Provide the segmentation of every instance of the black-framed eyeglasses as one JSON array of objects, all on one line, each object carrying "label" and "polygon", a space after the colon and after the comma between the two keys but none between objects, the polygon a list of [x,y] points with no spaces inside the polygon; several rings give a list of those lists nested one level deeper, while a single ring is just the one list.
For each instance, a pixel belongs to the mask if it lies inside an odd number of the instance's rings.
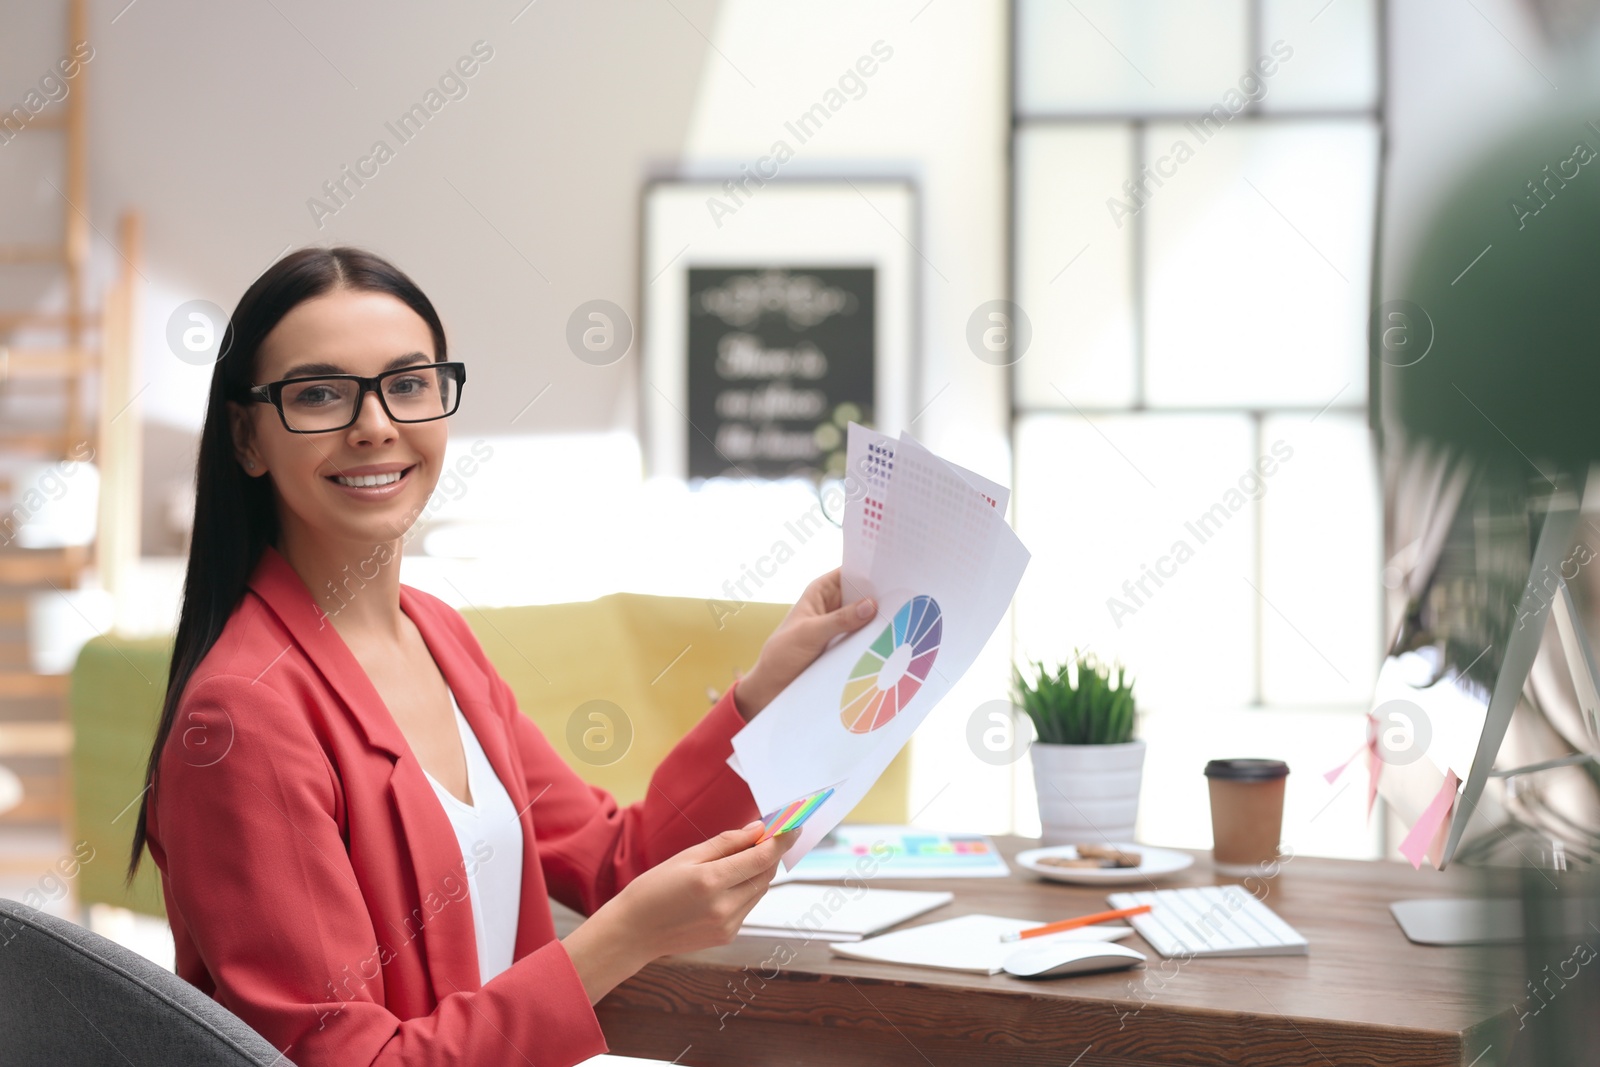
[{"label": "black-framed eyeglasses", "polygon": [[435,362],[394,369],[373,377],[343,374],[289,378],[250,388],[245,395],[251,400],[276,406],[285,429],[295,433],[320,433],[345,429],[356,422],[367,392],[375,393],[390,420],[399,423],[420,423],[450,416],[458,409],[466,374],[463,362]]}]

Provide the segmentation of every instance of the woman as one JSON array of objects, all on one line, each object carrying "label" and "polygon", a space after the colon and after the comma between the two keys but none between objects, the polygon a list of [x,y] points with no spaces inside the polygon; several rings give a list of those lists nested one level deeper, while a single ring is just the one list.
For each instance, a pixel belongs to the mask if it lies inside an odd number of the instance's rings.
[{"label": "woman", "polygon": [[[399,581],[400,540],[435,488],[466,369],[448,360],[442,324],[427,297],[393,265],[360,250],[310,248],[281,259],[249,288],[232,316],[213,377],[198,461],[196,519],[172,666],[130,862],[130,878],[146,845],[161,872],[179,974],[223,1003],[303,1067],[320,1064],[572,1064],[607,1050],[591,1005],[654,957],[726,943],[767,887],[792,836],[752,845],[761,826],[747,786],[726,765],[732,735],[840,634],[859,628],[874,611],[870,601],[842,605],[838,571],[816,580],[765,644],[755,663],[663,761],[644,801],[621,809],[606,791],[584,785],[523,714],[456,611]],[[588,916],[566,939],[554,938],[549,897]]]}]

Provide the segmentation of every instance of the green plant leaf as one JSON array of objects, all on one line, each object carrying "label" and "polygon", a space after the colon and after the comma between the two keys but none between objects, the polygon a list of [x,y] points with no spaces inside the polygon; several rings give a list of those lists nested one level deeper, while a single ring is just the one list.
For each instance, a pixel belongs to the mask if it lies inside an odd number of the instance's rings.
[{"label": "green plant leaf", "polygon": [[1138,708],[1126,667],[1119,664],[1113,668],[1092,655],[1075,649],[1071,657],[1052,668],[1040,661],[1012,667],[1013,699],[1031,720],[1038,741],[1053,744],[1119,744],[1134,739]]}]

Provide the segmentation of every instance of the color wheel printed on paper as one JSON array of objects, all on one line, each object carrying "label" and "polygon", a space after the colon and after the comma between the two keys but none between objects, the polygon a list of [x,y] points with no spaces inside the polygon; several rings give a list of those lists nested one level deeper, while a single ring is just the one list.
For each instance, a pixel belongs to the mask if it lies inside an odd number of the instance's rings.
[{"label": "color wheel printed on paper", "polygon": [[942,636],[942,614],[937,602],[927,595],[917,595],[903,605],[853,668],[841,694],[841,721],[850,732],[864,734],[886,725],[909,702],[925,681],[936,659]]}]

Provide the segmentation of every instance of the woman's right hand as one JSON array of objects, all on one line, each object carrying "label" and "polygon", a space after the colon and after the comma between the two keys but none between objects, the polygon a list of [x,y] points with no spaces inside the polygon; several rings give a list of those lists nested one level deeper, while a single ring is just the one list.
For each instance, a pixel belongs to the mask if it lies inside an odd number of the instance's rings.
[{"label": "woman's right hand", "polygon": [[593,1003],[642,967],[659,956],[726,944],[732,941],[747,914],[765,893],[776,874],[778,862],[798,837],[798,828],[753,846],[763,823],[754,821],[743,828],[725,831],[666,859],[633,880],[563,941]]}]

